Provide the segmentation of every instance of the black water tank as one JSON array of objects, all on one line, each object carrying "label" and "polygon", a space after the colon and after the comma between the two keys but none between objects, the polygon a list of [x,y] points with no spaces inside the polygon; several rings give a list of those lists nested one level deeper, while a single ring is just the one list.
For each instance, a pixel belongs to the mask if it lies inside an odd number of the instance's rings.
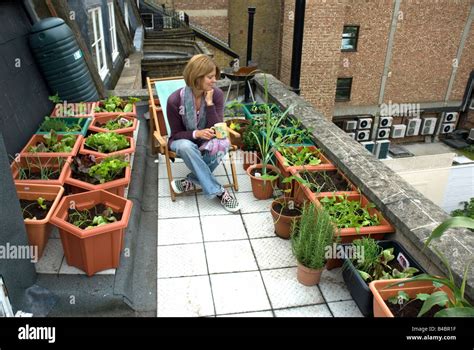
[{"label": "black water tank", "polygon": [[61,99],[70,102],[97,101],[99,98],[97,91],[87,66],[82,52],[79,47],[72,31],[62,19],[55,17],[43,19],[33,25],[29,38],[30,46],[50,89],[52,94],[58,94]]}]

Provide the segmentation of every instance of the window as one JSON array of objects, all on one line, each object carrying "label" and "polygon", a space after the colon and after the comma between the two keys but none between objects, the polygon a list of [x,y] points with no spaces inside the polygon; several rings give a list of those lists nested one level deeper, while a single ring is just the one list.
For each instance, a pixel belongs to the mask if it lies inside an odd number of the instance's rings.
[{"label": "window", "polygon": [[129,9],[128,5],[129,6],[127,2],[125,2],[124,5],[124,15],[125,23],[127,27],[128,30],[130,30],[129,19]]},{"label": "window", "polygon": [[341,51],[357,51],[357,44],[358,38],[359,26],[344,26],[342,38]]},{"label": "window", "polygon": [[115,61],[119,54],[117,44],[117,38],[115,22],[114,3],[112,2],[108,2],[109,25],[110,38],[111,42],[112,53],[112,61]]},{"label": "window", "polygon": [[154,27],[153,14],[149,13],[144,13],[142,14],[141,15],[142,19],[145,27],[145,29],[153,29]]},{"label": "window", "polygon": [[102,16],[101,9],[102,8],[99,7],[89,10],[90,19],[89,22],[92,26],[91,35],[93,32],[92,45],[92,55],[95,60],[97,68],[99,72],[100,77],[104,80],[108,72],[108,71],[105,53],[105,45],[104,38]]},{"label": "window", "polygon": [[352,83],[352,78],[338,78],[337,80],[336,95],[336,101],[346,101],[350,100],[351,89]]}]

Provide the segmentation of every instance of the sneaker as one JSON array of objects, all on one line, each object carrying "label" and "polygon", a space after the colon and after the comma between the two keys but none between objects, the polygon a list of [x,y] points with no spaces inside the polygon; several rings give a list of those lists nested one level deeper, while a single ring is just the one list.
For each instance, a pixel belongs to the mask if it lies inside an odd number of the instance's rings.
[{"label": "sneaker", "polygon": [[195,190],[195,185],[190,181],[186,179],[182,179],[180,180],[173,180],[171,184],[173,190],[176,194],[180,194],[186,192]]},{"label": "sneaker", "polygon": [[222,194],[217,196],[221,201],[221,203],[224,208],[225,209],[230,212],[235,212],[239,210],[240,210],[240,206],[236,198],[234,198],[226,189]]}]

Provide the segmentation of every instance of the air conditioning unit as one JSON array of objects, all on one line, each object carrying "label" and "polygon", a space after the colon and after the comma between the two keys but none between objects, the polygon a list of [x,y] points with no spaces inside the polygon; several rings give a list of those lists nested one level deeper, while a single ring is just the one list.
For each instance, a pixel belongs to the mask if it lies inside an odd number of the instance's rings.
[{"label": "air conditioning unit", "polygon": [[360,118],[358,121],[358,129],[370,129],[372,124],[372,118]]},{"label": "air conditioning unit", "polygon": [[357,135],[353,132],[351,133],[347,133],[347,135],[348,135],[353,139],[355,140],[356,136]]},{"label": "air conditioning unit", "polygon": [[373,154],[374,152],[375,143],[372,141],[366,141],[364,142],[360,142],[360,144],[364,146],[369,152]]},{"label": "air conditioning unit", "polygon": [[390,128],[379,128],[377,131],[377,139],[388,139],[390,134]]},{"label": "air conditioning unit", "polygon": [[345,131],[349,131],[356,130],[357,128],[358,122],[355,120],[347,120],[343,122],[343,128]]},{"label": "air conditioning unit", "polygon": [[405,136],[406,130],[406,125],[400,124],[396,124],[398,125],[393,125],[391,128],[391,133],[390,137],[393,138],[402,138]]},{"label": "air conditioning unit", "polygon": [[452,133],[455,129],[455,123],[443,123],[440,132],[442,134]]},{"label": "air conditioning unit", "polygon": [[437,118],[423,118],[422,121],[422,125],[420,134],[423,135],[430,135],[434,134],[436,126],[437,120]]},{"label": "air conditioning unit", "polygon": [[356,136],[355,136],[357,141],[366,141],[370,139],[370,130],[357,130],[356,132]]},{"label": "air conditioning unit", "polygon": [[445,113],[444,114],[443,123],[453,123],[457,121],[458,116],[458,112],[447,112]]},{"label": "air conditioning unit", "polygon": [[375,142],[375,148],[374,152],[375,156],[379,159],[386,159],[388,155],[389,151],[390,141],[388,140],[381,140]]},{"label": "air conditioning unit", "polygon": [[406,132],[406,136],[415,136],[419,134],[421,123],[421,119],[419,118],[411,118],[405,120],[405,124],[407,127]]},{"label": "air conditioning unit", "polygon": [[379,122],[379,127],[389,127],[391,126],[393,121],[393,117],[381,116]]}]

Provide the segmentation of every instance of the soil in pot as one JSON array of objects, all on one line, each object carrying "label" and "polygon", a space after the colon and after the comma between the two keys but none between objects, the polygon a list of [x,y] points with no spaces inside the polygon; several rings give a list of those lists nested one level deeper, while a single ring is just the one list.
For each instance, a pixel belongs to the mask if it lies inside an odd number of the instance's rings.
[{"label": "soil in pot", "polygon": [[[20,168],[20,175],[23,171],[25,175],[26,173],[26,177],[19,176],[20,181],[21,180],[55,180],[59,179],[60,175],[60,170],[56,169],[54,169],[46,168],[42,175],[39,169],[35,169],[31,168],[32,169],[24,168]],[[39,170],[37,171],[34,170]]]},{"label": "soil in pot", "polygon": [[[303,179],[317,186],[320,190],[320,192],[351,191],[352,191],[352,187],[342,176],[336,169],[331,171],[311,172],[301,172],[300,175]],[[316,192],[313,189],[312,192]]]},{"label": "soil in pot", "polygon": [[54,201],[49,201],[45,200],[40,204],[36,201],[20,199],[20,204],[22,211],[24,219],[31,219],[35,218],[36,220],[40,220],[44,219],[47,215]]},{"label": "soil in pot", "polygon": [[[92,225],[95,217],[102,216],[106,215],[109,219],[114,216],[115,220],[114,221],[106,220],[110,222],[119,221],[122,217],[122,213],[118,212],[114,212],[109,208],[104,205],[105,204],[100,203],[100,204],[88,209],[78,211],[74,209],[68,209],[68,222],[82,229],[86,229],[87,227]],[[82,223],[79,225],[75,225],[79,219]],[[80,219],[78,213],[82,214]]]},{"label": "soil in pot", "polygon": [[[100,180],[94,177],[92,177],[86,173],[78,171],[75,168],[71,167],[72,177],[72,178],[86,182],[94,185],[99,184],[100,184]],[[125,177],[125,167],[115,178],[115,179],[119,179]]]},{"label": "soil in pot", "polygon": [[[261,169],[254,169],[251,171],[251,175],[253,176],[257,176],[254,174],[259,173],[261,176],[262,174],[262,173]],[[275,172],[271,170],[267,170],[267,175],[272,176],[276,176],[279,175]]]},{"label": "soil in pot", "polygon": [[273,207],[274,211],[275,211],[281,215],[288,216],[292,217],[301,215],[301,209],[298,207],[293,208],[295,209],[289,209],[289,207],[288,206],[284,206],[280,203],[276,203]]},{"label": "soil in pot", "polygon": [[[424,302],[420,300],[413,300],[415,301],[410,301],[404,306],[400,307],[400,305],[396,305],[386,301],[387,306],[395,317],[411,317],[416,318],[421,309]],[[443,308],[435,304],[428,312],[423,315],[423,317],[434,317],[435,314],[443,309]]]}]

